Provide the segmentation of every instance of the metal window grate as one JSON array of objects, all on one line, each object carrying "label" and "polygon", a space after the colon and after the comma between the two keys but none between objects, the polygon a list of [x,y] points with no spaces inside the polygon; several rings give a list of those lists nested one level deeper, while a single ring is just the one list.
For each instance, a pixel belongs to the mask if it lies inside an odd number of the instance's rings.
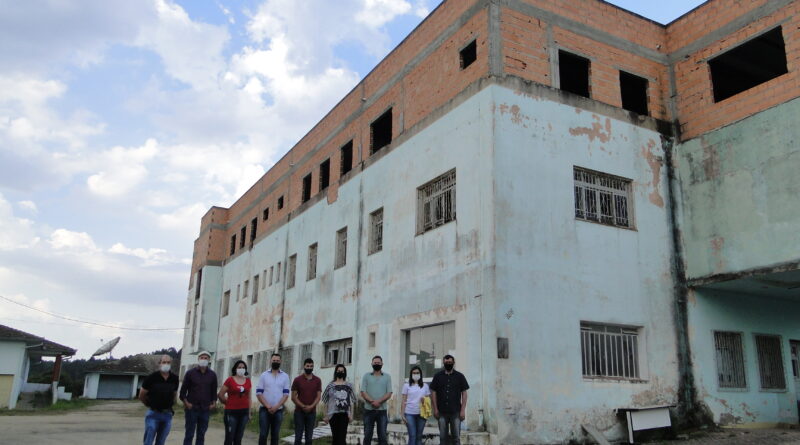
[{"label": "metal window grate", "polygon": [[418,188],[417,230],[417,234],[426,232],[456,219],[456,170],[454,169]]},{"label": "metal window grate", "polygon": [[744,364],[742,340],[742,334],[735,332],[714,332],[717,365],[718,383],[721,388],[746,388],[746,378]]},{"label": "metal window grate", "polygon": [[582,368],[583,376],[592,378],[603,377],[634,379],[640,378],[639,359],[639,347],[638,330],[634,328],[627,328],[616,326],[581,323],[581,338]]},{"label": "metal window grate", "polygon": [[631,207],[632,199],[632,180],[574,167],[574,174],[575,213],[576,218],[620,227],[633,228]]},{"label": "metal window grate", "polygon": [[351,338],[341,340],[328,342],[324,343],[324,366],[333,366],[339,364],[349,365],[352,364],[352,338]]},{"label": "metal window grate", "polygon": [[378,252],[382,250],[383,238],[383,207],[370,214],[370,236],[368,253],[370,254]]},{"label": "metal window grate", "polygon": [[289,257],[286,283],[287,289],[293,288],[295,285],[296,269],[297,255],[296,254]]},{"label": "metal window grate", "polygon": [[771,335],[755,335],[760,375],[761,389],[786,389],[786,385],[781,347],[781,340],[779,336]]},{"label": "metal window grate", "polygon": [[281,348],[278,353],[281,355],[281,369],[291,375],[294,369],[293,366],[293,347],[289,347]]},{"label": "metal window grate", "polygon": [[340,268],[346,265],[347,239],[347,228],[345,227],[336,232],[336,251],[334,269]]},{"label": "metal window grate", "polygon": [[301,351],[299,359],[300,367],[301,368],[298,372],[302,372],[302,368],[304,364],[305,359],[312,358],[313,361],[313,343],[307,343],[302,345],[301,346]]},{"label": "metal window grate", "polygon": [[308,253],[308,261],[307,276],[307,280],[311,280],[316,277],[317,263],[317,242],[309,246]]}]

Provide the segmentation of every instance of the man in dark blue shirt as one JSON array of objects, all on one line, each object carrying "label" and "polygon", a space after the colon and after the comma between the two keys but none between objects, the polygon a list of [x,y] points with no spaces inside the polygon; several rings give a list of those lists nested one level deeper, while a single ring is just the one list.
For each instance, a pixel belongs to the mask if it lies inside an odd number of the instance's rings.
[{"label": "man in dark blue shirt", "polygon": [[171,366],[172,358],[168,355],[162,355],[159,364],[159,370],[149,375],[144,381],[139,393],[139,400],[149,408],[146,414],[145,423],[144,445],[164,445],[171,428],[171,422],[173,414],[172,407],[175,401],[179,383],[178,376],[171,372]]},{"label": "man in dark blue shirt", "polygon": [[465,412],[467,401],[467,392],[469,385],[464,375],[454,369],[455,358],[448,354],[443,357],[444,369],[435,374],[430,385],[433,413],[438,422],[440,433],[440,445],[460,445],[460,429],[461,423],[465,418]]},{"label": "man in dark blue shirt", "polygon": [[215,406],[218,380],[214,371],[209,369],[210,353],[203,351],[198,354],[197,367],[192,368],[185,374],[180,391],[180,400],[184,403],[185,413],[185,428],[184,445],[192,445],[196,431],[196,445],[204,445],[205,434],[208,427],[210,412]]}]

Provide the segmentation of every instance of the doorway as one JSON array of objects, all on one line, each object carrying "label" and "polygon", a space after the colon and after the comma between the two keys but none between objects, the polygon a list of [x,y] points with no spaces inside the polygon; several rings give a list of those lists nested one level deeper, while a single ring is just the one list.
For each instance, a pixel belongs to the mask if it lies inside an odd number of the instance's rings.
[{"label": "doorway", "polygon": [[795,393],[797,401],[798,415],[798,423],[800,423],[800,341],[794,340],[790,341],[791,358],[793,377],[795,385]]}]

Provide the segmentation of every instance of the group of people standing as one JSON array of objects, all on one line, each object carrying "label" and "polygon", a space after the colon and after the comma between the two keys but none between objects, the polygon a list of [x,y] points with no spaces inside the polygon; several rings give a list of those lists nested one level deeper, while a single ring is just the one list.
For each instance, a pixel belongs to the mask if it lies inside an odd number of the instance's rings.
[{"label": "group of people standing", "polygon": [[[179,390],[178,376],[171,372],[171,356],[161,356],[158,370],[144,380],[138,398],[149,408],[145,417],[144,445],[163,445],[171,428],[172,408],[177,394],[185,408],[185,428],[184,445],[204,445],[210,414],[218,400],[224,405],[225,445],[241,445],[245,427],[249,421],[252,386],[246,362],[239,360],[232,366],[231,373],[217,392],[218,379],[215,372],[209,368],[210,354],[204,351],[198,355],[198,366],[188,371]],[[314,362],[310,357],[304,360],[303,373],[292,380],[281,368],[281,356],[275,352],[270,359],[270,368],[259,376],[255,393],[259,404],[259,445],[277,445],[286,402],[291,398],[294,406],[295,445],[312,443],[318,403],[323,403],[324,422],[330,424],[334,445],[345,445],[348,425],[352,420],[357,397],[354,387],[347,379],[347,369],[342,363],[335,366],[333,380],[322,390],[322,380],[314,374]],[[423,430],[431,414],[438,422],[441,444],[460,445],[460,426],[465,417],[468,383],[464,375],[454,369],[455,358],[447,354],[443,359],[443,369],[434,375],[430,383],[425,383],[421,367],[414,366],[402,388],[402,420],[408,430],[408,445],[421,445]],[[391,376],[382,371],[383,361],[379,355],[372,358],[372,371],[362,377],[359,396],[364,402],[364,444],[371,444],[376,432],[380,445],[387,445],[387,402],[393,395]]]}]

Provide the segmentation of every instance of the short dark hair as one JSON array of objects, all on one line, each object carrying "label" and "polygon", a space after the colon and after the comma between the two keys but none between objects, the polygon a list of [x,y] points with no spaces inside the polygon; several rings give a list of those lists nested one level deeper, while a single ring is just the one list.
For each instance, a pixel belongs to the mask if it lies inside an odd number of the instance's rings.
[{"label": "short dark hair", "polygon": [[379,355],[375,355],[372,359],[373,362],[376,359],[380,359],[382,363],[383,361],[383,360],[381,356]]},{"label": "short dark hair", "polygon": [[452,355],[448,354],[443,357],[443,361],[450,359],[455,363],[455,359]]},{"label": "short dark hair", "polygon": [[304,365],[309,363],[314,364],[314,362],[312,358],[309,357],[304,360]]},{"label": "short dark hair", "polygon": [[237,360],[234,364],[231,369],[231,375],[236,375],[236,369],[238,368],[239,364],[244,364],[246,370],[245,375],[249,375],[247,363],[242,360]]},{"label": "short dark hair", "polygon": [[279,353],[275,352],[276,353],[272,353],[271,358],[277,356],[279,358],[281,358],[281,355]]}]

